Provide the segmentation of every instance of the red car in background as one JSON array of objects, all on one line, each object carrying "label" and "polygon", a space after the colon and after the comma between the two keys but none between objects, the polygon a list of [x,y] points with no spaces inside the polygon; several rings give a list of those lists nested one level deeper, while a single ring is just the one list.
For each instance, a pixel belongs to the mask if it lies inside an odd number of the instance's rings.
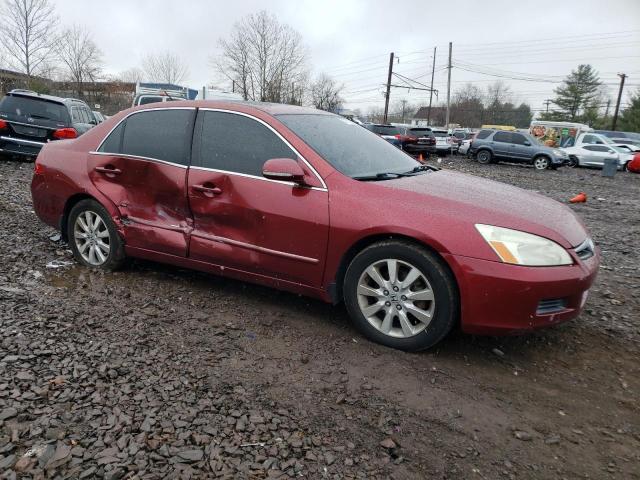
[{"label": "red car in background", "polygon": [[205,101],[176,101],[169,105],[152,104],[123,111],[76,139],[47,143],[37,157],[31,189],[36,213],[46,223],[59,229],[79,262],[91,268],[116,269],[128,256],[148,259],[250,281],[336,303],[343,301],[355,325],[370,339],[402,350],[421,350],[435,345],[458,325],[466,332],[493,334],[521,332],[558,323],[578,316],[598,268],[599,254],[582,223],[568,207],[537,194],[484,179],[425,166],[357,124],[326,112],[294,106]]}]

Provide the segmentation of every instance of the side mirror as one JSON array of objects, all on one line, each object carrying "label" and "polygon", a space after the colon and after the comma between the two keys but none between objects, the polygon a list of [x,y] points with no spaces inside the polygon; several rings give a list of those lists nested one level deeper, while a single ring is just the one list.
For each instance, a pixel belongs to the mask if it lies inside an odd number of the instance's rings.
[{"label": "side mirror", "polygon": [[524,145],[527,146],[531,146],[531,142],[527,141],[524,141]]},{"label": "side mirror", "polygon": [[290,158],[274,158],[266,161],[263,166],[263,176],[268,179],[292,182],[301,185],[305,185],[305,173],[304,171],[297,161]]}]

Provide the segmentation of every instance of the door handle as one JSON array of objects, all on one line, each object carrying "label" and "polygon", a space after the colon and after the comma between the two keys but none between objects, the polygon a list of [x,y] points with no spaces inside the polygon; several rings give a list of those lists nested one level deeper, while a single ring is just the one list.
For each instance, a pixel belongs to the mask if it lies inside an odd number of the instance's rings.
[{"label": "door handle", "polygon": [[192,189],[195,191],[201,192],[205,194],[206,195],[218,195],[222,193],[222,191],[220,188],[213,186],[202,185],[198,184],[199,185],[193,185]]},{"label": "door handle", "polygon": [[121,170],[109,165],[107,166],[103,167],[97,166],[94,170],[100,173],[115,175],[119,175],[123,172]]}]

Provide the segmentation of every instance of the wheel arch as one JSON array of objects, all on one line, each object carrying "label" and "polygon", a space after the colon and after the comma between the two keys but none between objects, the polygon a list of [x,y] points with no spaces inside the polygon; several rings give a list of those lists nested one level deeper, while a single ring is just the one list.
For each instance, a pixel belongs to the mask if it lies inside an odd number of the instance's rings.
[{"label": "wheel arch", "polygon": [[333,304],[337,304],[343,301],[343,284],[346,273],[349,266],[356,255],[371,245],[384,241],[397,240],[406,242],[427,250],[441,260],[443,264],[450,274],[454,281],[454,287],[458,293],[458,299],[460,299],[460,288],[458,278],[444,256],[435,248],[426,242],[405,234],[393,233],[376,233],[361,238],[352,244],[342,256],[333,280],[329,285],[329,293]]},{"label": "wheel arch", "polygon": [[93,195],[88,192],[84,191],[82,192],[78,192],[72,195],[66,200],[61,217],[60,216],[59,228],[62,238],[66,241],[68,241],[67,234],[69,214],[76,204],[83,200],[93,200],[101,205],[110,213],[116,224],[116,226],[120,231],[121,224],[116,220],[119,215],[117,208],[110,202],[98,195]]}]

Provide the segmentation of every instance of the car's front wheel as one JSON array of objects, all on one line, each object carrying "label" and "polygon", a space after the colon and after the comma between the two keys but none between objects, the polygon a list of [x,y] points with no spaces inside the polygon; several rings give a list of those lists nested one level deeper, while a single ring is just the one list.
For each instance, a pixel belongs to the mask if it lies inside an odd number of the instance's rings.
[{"label": "car's front wheel", "polygon": [[70,246],[76,260],[86,266],[93,268],[99,268],[107,270],[115,270],[122,266],[125,258],[123,243],[109,214],[104,207],[94,200],[88,199],[79,202],[71,209],[67,223],[68,227],[67,233]]},{"label": "car's front wheel", "polygon": [[425,249],[410,243],[401,241],[385,241],[367,247],[354,258],[347,270],[344,281],[344,296],[347,309],[356,327],[369,339],[387,346],[407,351],[417,351],[429,348],[441,341],[451,330],[458,320],[458,295],[455,280],[444,262],[434,254]]},{"label": "car's front wheel", "polygon": [[571,168],[574,168],[579,166],[579,162],[576,156],[571,155],[567,161],[565,165]]},{"label": "car's front wheel", "polygon": [[533,165],[536,170],[544,170],[548,168],[550,164],[549,158],[544,156],[539,156],[533,159]]}]

